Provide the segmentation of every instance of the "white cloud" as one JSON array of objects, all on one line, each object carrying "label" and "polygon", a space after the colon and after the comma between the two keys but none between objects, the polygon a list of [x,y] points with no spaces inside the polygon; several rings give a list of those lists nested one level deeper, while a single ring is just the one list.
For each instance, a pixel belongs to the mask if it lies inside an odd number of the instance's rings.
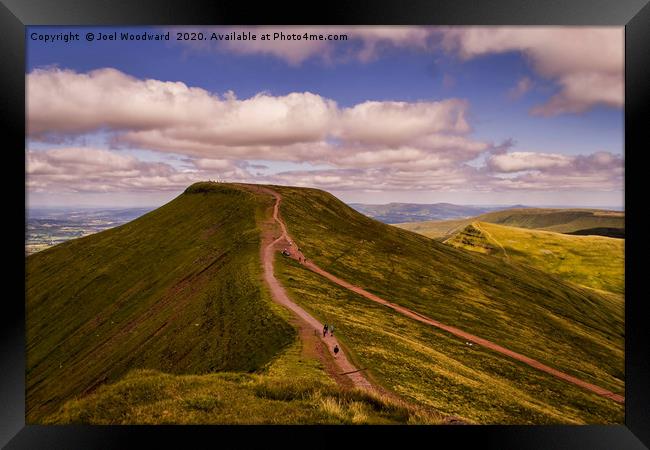
[{"label": "white cloud", "polygon": [[[624,34],[622,27],[505,26],[501,27],[474,26],[469,27],[363,27],[246,27],[209,29],[223,33],[230,31],[254,31],[258,34],[280,32],[301,34],[348,34],[349,44],[342,47],[340,41],[285,40],[267,41],[220,41],[215,46],[223,51],[244,54],[268,54],[279,58],[296,67],[311,57],[330,62],[353,60],[365,62],[375,59],[387,48],[413,48],[431,52],[441,48],[457,53],[465,60],[485,55],[515,51],[525,54],[539,76],[558,82],[560,89],[549,101],[532,109],[531,114],[550,116],[565,113],[580,113],[598,105],[622,107],[624,100]],[[530,88],[526,80],[522,79],[509,95],[519,97]],[[183,45],[206,47],[205,42],[187,41]]]},{"label": "white cloud", "polygon": [[529,170],[545,169],[559,167],[567,167],[572,164],[573,158],[569,156],[560,154],[539,153],[531,152],[513,152],[511,153],[498,154],[490,157],[487,162],[488,167],[495,171],[508,173]]},{"label": "white cloud", "polygon": [[425,153],[448,153],[447,159],[460,160],[474,157],[488,145],[463,136],[471,130],[465,118],[469,107],[466,101],[458,99],[413,102],[369,101],[341,109],[334,101],[308,92],[274,96],[262,93],[247,99],[237,99],[232,91],[221,96],[180,83],[138,79],[113,69],[102,69],[85,73],[56,69],[34,70],[27,76],[28,132],[33,139],[49,140],[54,136],[79,135],[109,129],[114,146],[142,148],[210,159],[256,159],[338,163],[366,158],[369,151],[379,151],[378,156],[394,153],[409,145]]},{"label": "white cloud", "polygon": [[545,104],[532,109],[533,114],[549,116],[564,113],[580,113],[600,104],[616,107],[622,107],[624,102],[624,36],[622,27],[483,27],[469,27],[455,28],[451,27],[443,32],[443,45],[447,50],[457,52],[465,60],[483,55],[515,51],[519,51],[527,55],[536,71],[543,77],[556,80],[560,86],[560,91]]},{"label": "white cloud", "polygon": [[[88,192],[177,191],[196,181],[208,179],[292,184],[330,189],[395,190],[454,190],[617,189],[622,189],[623,166],[621,157],[605,152],[575,156],[537,152],[510,152],[510,146],[495,147],[492,143],[469,138],[468,101],[458,99],[413,102],[368,101],[342,109],[332,100],[307,92],[278,96],[262,93],[247,99],[239,99],[231,92],[219,95],[183,83],[137,79],[113,69],[102,69],[86,73],[55,69],[41,69],[27,75],[27,115],[29,137],[46,141],[54,136],[80,136],[108,129],[112,145],[186,155],[187,168],[183,170],[162,162],[142,161],[127,152],[83,147],[27,151],[28,186],[31,192],[71,191]],[[329,169],[287,171],[277,174],[253,176],[248,170],[250,160],[271,160],[315,164]],[[484,167],[471,167],[466,163],[476,164],[489,153]],[[581,95],[578,88],[570,93],[574,102]]]},{"label": "white cloud", "polygon": [[45,150],[28,150],[26,156],[27,185],[30,191],[35,193],[66,192],[128,192],[139,191],[149,192],[182,190],[190,184],[207,179],[251,180],[250,174],[236,162],[223,160],[219,161],[200,160],[195,163],[196,170],[179,170],[166,163],[142,161],[131,155],[126,155],[103,149],[68,147]]},{"label": "white cloud", "polygon": [[231,92],[221,98],[203,89],[190,87],[180,82],[166,82],[152,79],[140,80],[113,69],[106,68],[84,73],[58,69],[36,70],[27,75],[27,102],[28,132],[30,136],[37,137],[50,133],[88,133],[104,128],[137,133],[158,132],[171,139],[215,143],[226,145],[283,144],[320,140],[324,137],[337,110],[335,102],[307,92],[276,97],[261,93],[246,100],[237,100]]},{"label": "white cloud", "polygon": [[199,169],[208,170],[231,170],[233,167],[233,162],[229,160],[221,159],[211,159],[201,158],[196,160],[192,161],[195,166]]},{"label": "white cloud", "polygon": [[414,191],[425,190],[448,191],[467,188],[472,181],[472,176],[482,176],[471,168],[450,168],[446,167],[442,169],[426,169],[418,171],[384,168],[343,169],[283,172],[268,178],[268,181],[274,183],[300,186],[317,187],[322,189],[343,191],[348,190],[397,191]]},{"label": "white cloud", "polygon": [[408,142],[417,138],[442,132],[453,133],[466,133],[471,130],[465,119],[465,114],[468,105],[465,101],[453,99],[436,102],[388,102],[368,101],[343,110],[340,124],[342,138],[349,141],[358,141],[366,143],[397,144]]},{"label": "white cloud", "polygon": [[47,150],[31,150],[27,152],[28,187],[31,193],[78,192],[179,192],[192,183],[208,179],[217,179],[230,182],[251,182],[307,186],[340,191],[434,191],[443,192],[466,191],[484,192],[495,191],[585,191],[616,191],[622,188],[624,167],[622,157],[605,152],[569,157],[562,155],[517,152],[492,156],[485,167],[475,168],[441,155],[429,154],[418,149],[407,148],[351,154],[343,157],[330,169],[284,171],[276,174],[254,175],[248,171],[250,165],[244,161],[220,159],[188,158],[190,169],[179,169],[161,162],[142,161],[131,155],[103,149],[70,147]]},{"label": "white cloud", "polygon": [[[592,154],[571,156],[545,153],[523,152],[514,152],[490,156],[487,162],[487,168],[495,173],[495,177],[491,179],[491,184],[497,189],[548,190],[582,190],[613,191],[622,189],[624,180],[624,162],[622,157],[608,152],[597,152]],[[514,176],[504,177],[500,174],[514,174]]]}]

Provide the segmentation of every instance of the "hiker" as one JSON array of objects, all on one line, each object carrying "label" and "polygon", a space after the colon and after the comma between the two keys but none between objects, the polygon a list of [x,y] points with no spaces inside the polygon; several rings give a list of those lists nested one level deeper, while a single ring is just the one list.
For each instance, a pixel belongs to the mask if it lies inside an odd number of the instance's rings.
[{"label": "hiker", "polygon": [[324,324],[323,333],[323,337],[326,337],[328,329],[328,325],[326,324]]},{"label": "hiker", "polygon": [[330,336],[333,336],[334,332],[334,326],[332,325],[330,325]]},{"label": "hiker", "polygon": [[339,351],[338,345],[335,345],[334,349],[333,349],[335,356],[336,357]]}]

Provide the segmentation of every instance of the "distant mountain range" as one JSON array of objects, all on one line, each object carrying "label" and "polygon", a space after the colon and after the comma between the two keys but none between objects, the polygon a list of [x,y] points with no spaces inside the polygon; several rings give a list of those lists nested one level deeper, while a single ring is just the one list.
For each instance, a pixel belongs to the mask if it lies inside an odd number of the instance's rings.
[{"label": "distant mountain range", "polygon": [[367,216],[388,224],[434,220],[446,220],[471,217],[494,211],[510,208],[527,208],[522,205],[508,206],[487,206],[459,205],[447,203],[424,204],[408,203],[390,203],[381,205],[377,204],[350,203],[349,206]]},{"label": "distant mountain range", "polygon": [[514,227],[580,235],[599,235],[611,237],[624,238],[625,234],[625,213],[620,211],[579,208],[568,208],[560,209],[527,207],[529,208],[515,208],[489,212],[475,217],[449,220],[433,220],[418,222],[406,222],[396,225],[402,228],[422,234],[434,239],[447,239],[452,235],[473,222],[484,222]]}]

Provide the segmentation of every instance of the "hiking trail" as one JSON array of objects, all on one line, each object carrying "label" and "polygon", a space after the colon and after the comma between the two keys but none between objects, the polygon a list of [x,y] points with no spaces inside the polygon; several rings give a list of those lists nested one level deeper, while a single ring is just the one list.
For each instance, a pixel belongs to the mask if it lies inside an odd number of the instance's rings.
[{"label": "hiking trail", "polygon": [[[268,188],[262,189],[274,196],[276,201],[274,207],[273,218],[281,226],[282,235],[266,247],[264,260],[265,276],[269,285],[273,286],[272,290],[276,292],[281,303],[309,322],[311,326],[322,329],[322,325],[305,311],[290,300],[273,274],[273,249],[275,245],[283,241],[287,243],[291,249],[290,257],[305,267],[340,286],[345,288],[372,301],[386,306],[406,316],[418,321],[432,326],[509,357],[562,380],[619,403],[624,403],[624,397],[601,387],[587,382],[546,365],[534,359],[508,349],[495,343],[474,335],[452,326],[444,324],[407,308],[385,300],[322,269],[311,261],[306,259],[289,235],[285,224],[279,214],[279,207],[282,200],[281,194]],[[347,375],[355,379],[355,385],[366,387],[371,387],[368,381],[358,371]],[[341,352],[338,357],[341,369],[345,366],[344,372],[357,370]],[[333,356],[334,338],[328,338],[332,344],[328,347]]]},{"label": "hiking trail", "polygon": [[[353,386],[367,390],[378,391],[366,378],[361,371],[366,369],[360,369],[353,365],[335,336],[322,336],[323,324],[290,299],[285,290],[275,276],[273,266],[275,254],[285,248],[291,248],[292,258],[298,260],[298,255],[304,259],[303,255],[299,252],[287,232],[286,226],[279,216],[279,205],[282,197],[276,192],[266,188],[256,187],[260,190],[275,197],[275,203],[273,211],[273,219],[280,227],[282,232],[280,236],[263,246],[262,258],[265,280],[270,289],[273,299],[279,304],[292,311],[307,329],[316,334],[329,352],[337,373],[332,374],[336,380],[340,382],[340,376],[346,376]],[[333,349],[336,344],[339,348],[339,353],[335,355]]]},{"label": "hiking trail", "polygon": [[548,366],[534,359],[508,349],[488,340],[474,335],[455,327],[442,323],[404,307],[390,302],[344,280],[320,268],[310,260],[306,261],[303,255],[290,237],[284,222],[279,216],[279,209],[282,196],[278,193],[269,189],[276,199],[273,216],[282,229],[282,235],[276,241],[284,239],[293,245],[291,257],[312,271],[343,287],[372,301],[386,306],[406,316],[418,321],[435,327],[506,356],[521,362],[557,378],[619,403],[625,403],[625,397],[593,384]]}]

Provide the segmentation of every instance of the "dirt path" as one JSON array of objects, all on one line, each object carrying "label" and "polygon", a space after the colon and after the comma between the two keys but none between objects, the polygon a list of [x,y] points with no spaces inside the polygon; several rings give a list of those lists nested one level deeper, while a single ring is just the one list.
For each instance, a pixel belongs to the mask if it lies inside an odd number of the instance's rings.
[{"label": "dirt path", "polygon": [[[275,253],[286,248],[291,249],[292,257],[297,260],[304,257],[297,249],[289,237],[284,222],[279,219],[279,206],[281,199],[279,194],[267,188],[256,187],[261,191],[274,196],[275,202],[273,213],[273,219],[280,226],[281,235],[265,244],[262,253],[262,259],[264,271],[264,278],[270,289],[273,299],[278,303],[293,312],[300,322],[300,331],[302,342],[309,343],[318,340],[323,344],[315,349],[321,353],[325,347],[332,358],[322,358],[328,371],[339,384],[350,385],[369,390],[376,390],[357,367],[350,362],[335,336],[328,335],[323,338],[323,325],[306,311],[290,299],[285,290],[274,275],[273,265]],[[339,348],[339,353],[335,355],[333,349],[336,344]]]},{"label": "dirt path", "polygon": [[[279,223],[283,234],[267,246],[264,259],[265,269],[265,277],[270,277],[269,285],[274,285],[279,297],[284,299],[280,302],[302,317],[304,315],[313,327],[322,329],[321,324],[314,319],[301,308],[289,300],[285,292],[273,275],[272,261],[274,245],[284,242],[291,250],[291,257],[314,272],[341,286],[377,303],[384,305],[410,318],[446,331],[454,335],[517,360],[557,378],[573,384],[619,403],[624,403],[624,397],[620,395],[550,367],[538,361],[452,326],[447,325],[399,305],[389,302],[322,269],[310,260],[306,261],[304,256],[290,237],[283,221],[279,216],[279,207],[282,199],[280,194],[270,189],[264,189],[276,198],[273,216],[275,221]],[[339,352],[339,359],[347,369],[341,372],[356,370],[352,364]],[[358,373],[349,375],[359,376],[359,385],[365,385],[370,386],[367,380]],[[330,351],[336,341],[331,341]]]}]

